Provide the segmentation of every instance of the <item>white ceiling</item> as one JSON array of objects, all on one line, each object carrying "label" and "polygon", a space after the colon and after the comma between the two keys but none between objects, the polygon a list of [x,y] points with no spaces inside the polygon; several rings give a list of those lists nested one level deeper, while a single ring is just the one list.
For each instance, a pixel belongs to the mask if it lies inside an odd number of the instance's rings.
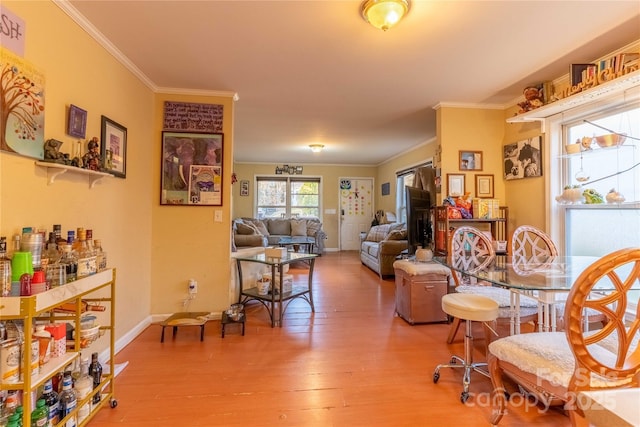
[{"label": "white ceiling", "polygon": [[[55,0],[71,14],[78,13],[86,28],[109,41],[122,57],[129,60],[152,88],[161,91],[177,89],[187,93],[226,92],[237,93],[234,127],[235,161],[299,164],[311,163],[376,165],[404,151],[435,138],[435,106],[439,103],[482,104],[497,106],[513,105],[526,86],[568,74],[569,64],[589,62],[640,38],[640,1],[412,1],[410,13],[398,26],[384,33],[372,27],[359,16],[360,1],[213,1]],[[307,145],[322,142],[326,149],[320,154],[311,153]]]}]

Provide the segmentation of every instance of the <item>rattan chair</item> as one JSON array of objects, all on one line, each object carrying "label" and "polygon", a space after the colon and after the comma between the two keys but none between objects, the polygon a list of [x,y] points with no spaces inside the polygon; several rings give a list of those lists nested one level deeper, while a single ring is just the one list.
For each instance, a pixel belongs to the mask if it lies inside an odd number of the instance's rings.
[{"label": "rattan chair", "polygon": [[[532,262],[544,263],[544,261],[550,260],[558,255],[557,247],[550,237],[543,231],[535,227],[528,225],[522,225],[515,229],[512,238],[512,243],[513,263],[516,268],[519,262],[529,265]],[[565,308],[565,300],[560,300],[555,306],[556,312],[554,325],[556,330],[562,330],[565,322],[563,316]],[[605,316],[592,310],[587,310],[587,316],[584,320],[586,324],[599,323],[605,324],[607,320]],[[539,318],[536,324],[543,325]]]},{"label": "rattan chair", "polygon": [[[507,404],[503,376],[509,377],[546,406],[564,404],[573,426],[589,426],[581,411],[576,405],[578,391],[640,386],[640,311],[629,312],[628,302],[640,303],[637,295],[631,300],[631,290],[636,293],[640,282],[640,248],[627,248],[604,256],[585,269],[576,280],[568,296],[565,312],[567,327],[565,332],[538,332],[501,338],[489,344],[488,362],[493,386],[493,395],[491,400],[496,406],[492,412],[491,425],[497,425],[505,413]],[[602,329],[588,332],[584,327],[584,316],[587,309],[598,311],[609,320]],[[605,294],[592,291],[603,282],[607,287],[616,289]]]},{"label": "rattan chair", "polygon": [[535,227],[527,225],[523,225],[516,228],[513,233],[511,249],[513,258],[525,258],[528,260],[540,260],[558,255],[558,251],[556,246],[550,237],[543,231]]},{"label": "rattan chair", "polygon": [[[493,261],[496,255],[490,238],[477,228],[469,226],[463,226],[456,229],[450,239],[449,253],[452,264],[468,272],[472,273],[480,270]],[[496,301],[499,305],[498,322],[506,320],[510,323],[514,314],[511,310],[511,294],[509,290],[493,286],[489,283],[475,280],[474,278],[452,269],[452,275],[455,286],[454,291],[462,293],[469,293],[486,296]],[[520,298],[520,306],[516,308],[519,312],[521,321],[536,321],[538,311],[538,303],[535,299],[524,296]],[[454,317],[446,343],[452,343],[462,321]]]}]

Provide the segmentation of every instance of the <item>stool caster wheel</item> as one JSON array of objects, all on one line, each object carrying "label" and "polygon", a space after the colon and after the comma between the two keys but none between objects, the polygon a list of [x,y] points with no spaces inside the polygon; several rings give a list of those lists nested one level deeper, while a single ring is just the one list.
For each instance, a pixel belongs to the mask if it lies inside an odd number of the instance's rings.
[{"label": "stool caster wheel", "polygon": [[454,357],[453,356],[450,360],[450,364],[457,364],[457,359]]},{"label": "stool caster wheel", "polygon": [[440,374],[436,372],[436,373],[433,374],[433,380],[434,384],[438,384],[437,383],[440,377]]},{"label": "stool caster wheel", "polygon": [[461,395],[460,400],[463,405],[467,401],[469,397],[469,393],[467,392],[462,392]]}]

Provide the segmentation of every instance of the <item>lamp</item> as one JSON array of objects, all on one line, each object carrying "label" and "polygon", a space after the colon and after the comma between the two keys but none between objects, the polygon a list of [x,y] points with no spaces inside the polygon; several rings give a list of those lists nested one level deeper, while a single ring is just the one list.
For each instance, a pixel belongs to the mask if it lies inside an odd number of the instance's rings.
[{"label": "lamp", "polygon": [[394,26],[400,21],[409,10],[409,0],[367,0],[362,3],[361,10],[362,15],[365,20],[372,25],[377,28],[385,31]]},{"label": "lamp", "polygon": [[324,145],[322,144],[310,144],[309,146],[312,151],[312,152],[317,153],[321,152],[324,147]]}]

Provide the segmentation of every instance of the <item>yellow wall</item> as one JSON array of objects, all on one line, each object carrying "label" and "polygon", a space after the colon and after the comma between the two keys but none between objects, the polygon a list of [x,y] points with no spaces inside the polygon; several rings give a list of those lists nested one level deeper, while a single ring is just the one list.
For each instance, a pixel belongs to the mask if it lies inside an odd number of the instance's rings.
[{"label": "yellow wall", "polygon": [[[504,182],[502,176],[502,147],[505,122],[504,111],[495,109],[463,108],[442,106],[438,110],[437,114],[438,130],[438,137],[442,147],[442,196],[448,195],[447,174],[465,174],[465,189],[475,198],[475,174],[494,174],[494,196],[503,205],[508,203],[505,194]],[[482,151],[482,171],[464,171],[459,168],[459,150],[466,151]]]},{"label": "yellow wall", "polygon": [[[376,209],[395,213],[396,209],[396,173],[400,171],[424,162],[431,158],[435,159],[435,154],[437,145],[435,139],[403,153],[378,166],[377,171],[377,184],[375,193],[376,199]],[[381,185],[388,182],[390,185],[390,194],[385,196],[381,195]]]},{"label": "yellow wall", "polygon": [[[546,231],[545,217],[548,201],[545,195],[545,182],[544,175],[549,172],[543,167],[543,177],[539,177],[504,181],[506,198],[509,209],[509,228],[511,232],[519,225],[530,225]],[[508,144],[541,135],[539,122],[527,123],[507,124],[506,119],[513,116],[517,110],[517,107],[505,110],[505,132],[503,144]],[[550,163],[543,160],[547,157],[544,135],[542,135],[542,149],[543,165],[547,165]]]},{"label": "yellow wall", "polygon": [[[303,165],[303,176],[322,177],[322,193],[323,211],[322,215],[323,229],[327,234],[327,239],[324,246],[329,249],[335,249],[339,247],[338,234],[340,205],[339,204],[339,179],[346,177],[374,177],[374,187],[378,188],[379,184],[376,178],[376,167],[317,165]],[[233,218],[242,217],[250,217],[254,216],[253,207],[255,194],[254,179],[256,175],[274,175],[276,164],[260,164],[236,163],[234,168],[238,181],[247,179],[250,183],[249,197],[240,197],[239,192],[239,183],[233,184]],[[335,209],[336,214],[327,214],[326,209]],[[380,189],[376,189],[377,194]]]},{"label": "yellow wall", "polygon": [[94,238],[102,239],[110,266],[117,267],[117,287],[116,334],[119,338],[148,316],[150,311],[151,285],[152,202],[156,201],[157,188],[153,182],[149,147],[158,144],[153,129],[153,93],[93,40],[52,2],[3,1],[3,5],[27,23],[25,59],[43,70],[46,77],[45,100],[45,139],[53,138],[64,142],[61,150],[68,151],[75,140],[66,134],[66,114],[70,103],[88,111],[87,139],[100,135],[100,116],[104,115],[126,127],[128,131],[126,179],[107,178],[90,190],[87,177],[69,172],[59,177],[52,185],[47,185],[47,170],[34,165],[34,160],[4,152],[0,153],[0,235],[9,237],[20,232],[23,226],[32,226],[50,231],[54,223],[62,225],[63,233],[81,227],[94,229]]},{"label": "yellow wall", "polygon": [[[232,129],[233,103],[231,97],[214,97],[159,94],[155,96],[155,116],[152,148],[149,152],[152,174],[149,178],[152,183],[151,188],[152,209],[151,213],[153,242],[151,250],[152,280],[151,313],[170,313],[178,311],[222,311],[229,303],[230,263],[229,265],[230,247],[231,176],[233,152],[233,133]],[[172,101],[217,104],[223,105],[223,206],[186,206],[160,205],[161,147],[163,107],[166,100]],[[196,298],[189,303],[188,307],[182,304],[187,296],[188,281],[192,278],[198,281],[198,292]],[[214,222],[214,214],[219,209],[222,213],[223,222]]]}]

